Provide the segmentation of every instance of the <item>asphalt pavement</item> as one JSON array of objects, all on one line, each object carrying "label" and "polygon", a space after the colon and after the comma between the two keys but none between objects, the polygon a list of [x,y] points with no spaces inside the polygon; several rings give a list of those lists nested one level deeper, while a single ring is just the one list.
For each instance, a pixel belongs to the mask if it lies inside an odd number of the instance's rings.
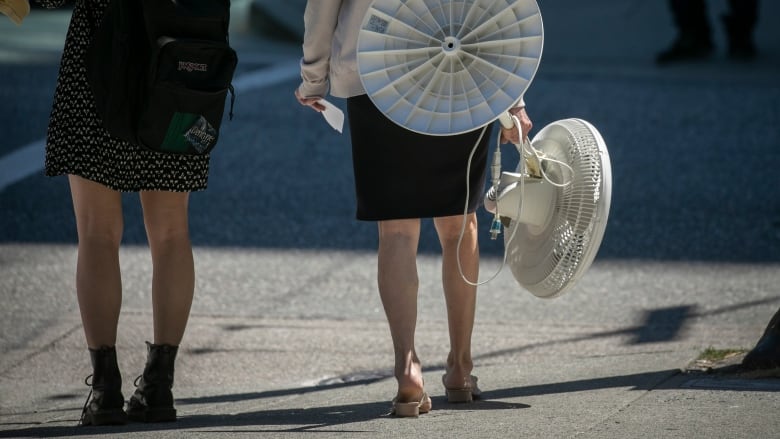
[{"label": "asphalt pavement", "polygon": [[[764,1],[756,39],[761,54],[754,62],[734,62],[725,57],[722,27],[715,26],[718,50],[710,60],[658,68],[653,63],[654,54],[673,40],[673,27],[664,2],[604,0],[540,2],[545,25],[545,48],[541,67],[525,98],[536,130],[557,119],[580,116],[597,126],[608,143],[613,170],[613,203],[606,235],[595,264],[571,292],[552,300],[541,300],[520,289],[507,269],[480,290],[472,353],[484,398],[472,404],[447,404],[440,381],[448,345],[437,245],[430,223],[425,222],[418,263],[420,287],[417,345],[434,411],[417,419],[398,419],[388,415],[396,384],[391,376],[392,346],[376,288],[375,225],[355,221],[348,138],[331,130],[320,116],[299,107],[292,97],[301,45],[257,32],[248,1],[234,2],[232,42],[240,53],[235,114],[213,156],[208,190],[191,196],[191,221],[197,274],[195,303],[176,366],[175,398],[180,421],[170,424],[132,424],[116,427],[75,427],[89,389],[82,383],[91,370],[74,294],[75,234],[66,181],[41,175],[42,144],[68,11],[34,11],[22,27],[0,22],[0,118],[5,135],[0,150],[0,437],[309,437],[754,438],[780,438],[780,381],[777,377],[730,373],[727,365],[739,363],[739,354],[705,371],[695,361],[705,349],[750,349],[780,305],[780,173],[780,29],[772,23],[780,14],[780,3]],[[121,256],[124,296],[117,347],[126,398],[145,361],[145,340],[151,338],[150,265],[136,197],[125,197],[126,228]],[[484,212],[481,275],[486,278],[500,268],[501,245],[488,240]],[[714,23],[727,2],[710,2]]]}]

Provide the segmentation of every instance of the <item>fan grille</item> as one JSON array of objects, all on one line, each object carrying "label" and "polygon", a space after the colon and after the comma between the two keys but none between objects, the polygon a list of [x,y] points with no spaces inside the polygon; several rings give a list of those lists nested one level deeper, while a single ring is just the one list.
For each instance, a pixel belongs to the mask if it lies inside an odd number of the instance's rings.
[{"label": "fan grille", "polygon": [[[552,223],[541,229],[521,224],[514,242],[507,242],[510,265],[517,281],[538,297],[555,297],[561,294],[577,280],[590,265],[600,244],[605,224],[610,194],[603,193],[609,188],[606,179],[611,178],[603,172],[609,164],[603,141],[590,125],[576,119],[568,119],[549,125],[534,138],[534,146],[549,157],[567,163],[573,168],[574,176],[555,163],[548,161],[543,162],[547,175],[554,181],[572,181],[560,190],[555,203]],[[507,233],[505,240],[509,240],[511,233]],[[600,201],[604,196],[608,199]]]}]

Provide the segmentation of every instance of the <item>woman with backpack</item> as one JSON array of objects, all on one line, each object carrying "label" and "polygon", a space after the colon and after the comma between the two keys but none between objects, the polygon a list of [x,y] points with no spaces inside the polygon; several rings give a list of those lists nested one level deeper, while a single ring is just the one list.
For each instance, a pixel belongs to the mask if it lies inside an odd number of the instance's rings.
[{"label": "woman with backpack", "polygon": [[[143,422],[176,421],[176,414],[172,392],[175,359],[186,328],[194,293],[194,264],[188,224],[189,192],[206,189],[209,170],[209,155],[179,155],[154,152],[112,136],[102,126],[86,76],[84,56],[109,4],[109,0],[76,0],[64,46],[47,134],[45,172],[49,176],[67,175],[75,214],[78,238],[78,255],[76,271],[76,290],[92,371],[87,381],[91,391],[82,413],[80,425],[124,424],[129,419]],[[125,403],[115,347],[122,299],[119,252],[123,231],[122,193],[138,193],[143,210],[143,218],[152,258],[153,272],[151,287],[153,314],[153,343],[147,342],[147,363],[125,410]],[[65,0],[37,0],[44,7],[59,7]]]}]

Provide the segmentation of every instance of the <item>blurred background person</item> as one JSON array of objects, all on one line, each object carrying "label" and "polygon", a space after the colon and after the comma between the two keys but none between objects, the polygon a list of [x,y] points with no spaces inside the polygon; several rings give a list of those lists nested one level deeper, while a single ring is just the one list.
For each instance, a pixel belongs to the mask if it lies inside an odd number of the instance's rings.
[{"label": "blurred background person", "polygon": [[[679,33],[671,46],[659,53],[656,58],[657,64],[664,64],[682,61],[702,59],[708,58],[713,52],[715,48],[705,0],[669,0],[669,6]],[[726,36],[729,58],[739,60],[749,60],[754,58],[757,52],[753,39],[753,32],[758,19],[758,0],[729,0],[729,12],[721,16]]]}]

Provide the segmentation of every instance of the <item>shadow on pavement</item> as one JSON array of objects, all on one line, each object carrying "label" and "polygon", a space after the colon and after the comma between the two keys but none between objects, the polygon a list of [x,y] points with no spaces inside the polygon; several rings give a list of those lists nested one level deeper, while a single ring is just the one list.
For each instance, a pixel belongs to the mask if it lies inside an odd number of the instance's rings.
[{"label": "shadow on pavement", "polygon": [[[303,409],[286,409],[249,412],[232,415],[199,415],[183,416],[175,423],[147,424],[130,424],[122,426],[88,427],[37,426],[0,432],[0,437],[56,437],[79,436],[98,436],[104,434],[115,434],[180,430],[199,431],[211,433],[240,433],[301,432],[322,430],[331,433],[346,432],[353,433],[361,432],[370,433],[375,431],[345,428],[339,429],[332,428],[383,418],[391,418],[389,401],[318,407]],[[530,405],[495,401],[478,401],[468,406],[449,404],[442,398],[433,398],[434,407],[445,410],[508,410],[528,408]],[[229,401],[237,399],[232,395],[224,395],[224,400]],[[74,424],[78,421],[73,419]]]},{"label": "shadow on pavement", "polygon": [[[129,424],[124,426],[94,427],[33,426],[0,432],[0,437],[49,437],[82,436],[179,430],[199,431],[211,433],[251,433],[325,431],[330,432],[371,432],[366,430],[345,428],[350,425],[382,418],[389,418],[390,402],[378,402],[317,407],[252,411],[230,415],[204,415],[200,414],[180,417],[177,423],[155,424]],[[683,373],[679,368],[639,373],[492,390],[483,392],[483,399],[467,405],[447,403],[443,396],[433,398],[434,410],[514,410],[532,407],[525,403],[497,401],[503,399],[515,399],[542,395],[561,394],[615,388],[627,388],[641,391],[685,388],[691,390],[730,390],[716,386],[686,386],[684,382],[671,379]],[[369,380],[336,386],[288,389],[276,391],[240,394],[230,394],[201,398],[178,399],[178,404],[224,403],[257,400],[312,391],[331,391],[340,387],[369,384],[376,380]],[[756,386],[739,389],[765,392],[777,390]]]}]

